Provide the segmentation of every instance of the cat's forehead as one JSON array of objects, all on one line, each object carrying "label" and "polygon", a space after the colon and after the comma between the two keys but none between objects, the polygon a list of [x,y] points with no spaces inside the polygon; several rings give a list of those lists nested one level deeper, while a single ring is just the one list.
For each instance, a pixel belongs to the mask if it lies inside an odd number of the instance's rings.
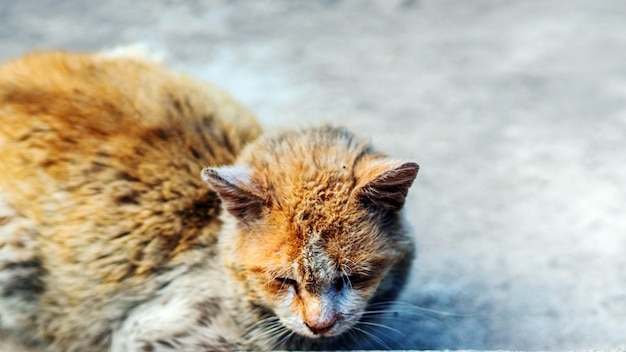
[{"label": "cat's forehead", "polygon": [[372,148],[368,141],[358,138],[346,129],[328,126],[317,128],[312,128],[295,131],[283,131],[273,135],[269,135],[248,146],[239,159],[256,171],[256,182],[279,190],[297,185],[302,186],[312,186],[316,183],[325,187],[330,187],[337,181],[345,182],[353,176],[353,167],[362,155],[372,153]]},{"label": "cat's forehead", "polygon": [[326,216],[313,217],[314,221],[295,221],[294,226],[295,231],[288,235],[301,238],[298,242],[298,247],[295,252],[298,257],[302,259],[303,269],[305,271],[312,267],[318,268],[313,272],[334,272],[338,270],[344,270],[374,255],[383,244],[383,238],[374,225],[370,223],[356,212],[342,214],[338,212],[327,212]]},{"label": "cat's forehead", "polygon": [[272,236],[278,241],[291,247],[293,255],[301,255],[308,252],[308,257],[312,257],[314,253],[322,252],[335,255],[339,255],[350,249],[353,243],[366,241],[371,242],[378,237],[378,231],[370,221],[367,212],[355,205],[341,199],[327,199],[321,200],[315,198],[292,203],[289,207],[285,205],[272,209],[265,220],[274,231]]}]

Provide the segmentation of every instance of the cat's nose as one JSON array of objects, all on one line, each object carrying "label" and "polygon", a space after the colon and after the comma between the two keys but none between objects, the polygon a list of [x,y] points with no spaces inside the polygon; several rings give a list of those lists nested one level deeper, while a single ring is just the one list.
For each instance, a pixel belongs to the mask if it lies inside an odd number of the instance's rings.
[{"label": "cat's nose", "polygon": [[313,333],[314,334],[318,335],[323,334],[327,332],[332,329],[336,321],[336,317],[333,317],[329,319],[328,320],[311,322],[305,321],[305,324]]}]

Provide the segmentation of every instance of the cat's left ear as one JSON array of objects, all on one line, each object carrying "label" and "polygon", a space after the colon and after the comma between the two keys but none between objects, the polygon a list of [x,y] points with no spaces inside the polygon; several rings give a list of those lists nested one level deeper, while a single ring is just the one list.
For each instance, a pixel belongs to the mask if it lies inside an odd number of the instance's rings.
[{"label": "cat's left ear", "polygon": [[216,192],[223,203],[227,211],[240,220],[246,222],[257,220],[262,214],[263,208],[266,203],[264,199],[260,196],[260,192],[251,179],[252,172],[249,168],[238,166],[230,166],[228,167],[204,168],[201,173],[202,179]]},{"label": "cat's left ear", "polygon": [[355,190],[355,195],[360,203],[368,206],[372,206],[376,208],[394,211],[400,210],[403,206],[409,189],[416,177],[419,169],[419,164],[412,162],[407,162],[383,159],[364,161],[361,165],[357,165],[357,170],[355,170],[355,175],[357,179],[357,186]]}]

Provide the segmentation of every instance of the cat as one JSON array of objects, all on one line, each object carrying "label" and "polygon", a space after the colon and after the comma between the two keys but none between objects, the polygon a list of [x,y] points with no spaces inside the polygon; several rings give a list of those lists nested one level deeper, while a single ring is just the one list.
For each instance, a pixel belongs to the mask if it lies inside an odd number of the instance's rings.
[{"label": "cat", "polygon": [[369,330],[378,324],[372,308],[393,302],[405,283],[416,247],[402,213],[407,193],[418,173],[417,163],[391,159],[345,128],[328,125],[264,133],[253,115],[222,91],[142,58],[54,51],[33,53],[0,66],[0,330],[20,337],[31,345],[52,351],[188,351],[357,348],[363,339],[376,338]]}]

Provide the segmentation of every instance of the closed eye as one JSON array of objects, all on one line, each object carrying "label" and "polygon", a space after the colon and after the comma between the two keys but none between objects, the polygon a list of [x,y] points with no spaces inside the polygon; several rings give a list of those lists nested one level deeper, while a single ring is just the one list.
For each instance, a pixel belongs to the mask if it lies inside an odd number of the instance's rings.
[{"label": "closed eye", "polygon": [[333,281],[333,286],[336,291],[341,291],[345,287],[351,288],[356,285],[357,286],[366,282],[370,280],[371,278],[367,276],[363,275],[351,275],[347,276],[343,276],[338,278]]},{"label": "closed eye", "polygon": [[297,281],[293,279],[281,277],[277,278],[275,278],[274,281],[281,284],[281,286],[290,286],[296,288],[297,288]]},{"label": "closed eye", "polygon": [[366,282],[370,280],[372,278],[371,277],[364,275],[350,275],[348,278],[348,279],[352,285],[358,285]]}]

